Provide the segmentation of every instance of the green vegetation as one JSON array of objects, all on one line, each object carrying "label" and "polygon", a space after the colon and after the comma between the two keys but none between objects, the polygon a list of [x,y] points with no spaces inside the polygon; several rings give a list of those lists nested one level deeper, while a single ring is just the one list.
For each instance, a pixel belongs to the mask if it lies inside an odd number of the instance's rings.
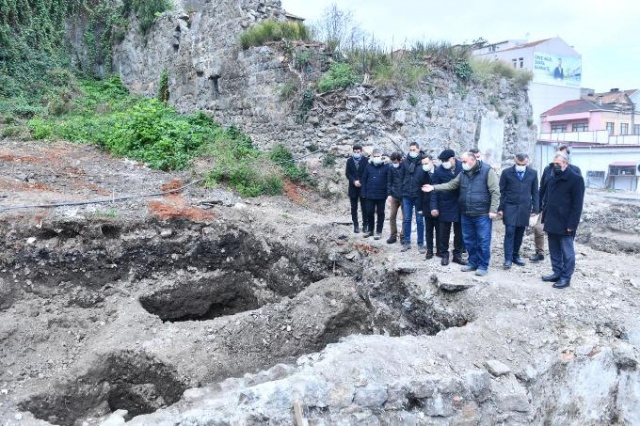
[{"label": "green vegetation", "polygon": [[296,165],[292,154],[288,149],[281,144],[277,144],[270,153],[270,159],[281,167],[285,176],[286,176],[293,181],[310,183],[310,177],[305,167],[300,167]]},{"label": "green vegetation", "polygon": [[322,92],[324,92],[341,88],[345,88],[350,86],[358,81],[358,78],[350,64],[344,63],[333,63],[328,70],[318,82],[318,89]]},{"label": "green vegetation", "polygon": [[283,189],[283,180],[287,178],[295,181],[308,182],[309,176],[305,169],[296,166],[291,153],[282,146],[278,146],[270,153],[263,153],[254,147],[250,138],[235,127],[223,128],[204,113],[182,115],[159,100],[130,95],[117,76],[103,81],[80,80],[76,88],[77,92],[68,111],[59,115],[47,114],[41,111],[23,125],[7,126],[16,134],[22,134],[33,139],[63,139],[80,143],[95,143],[115,155],[130,158],[147,163],[150,167],[163,170],[176,170],[188,167],[195,157],[207,158],[212,164],[206,179],[208,185],[226,184],[235,189],[243,196],[255,196],[263,194],[280,194]]},{"label": "green vegetation", "polygon": [[471,68],[473,71],[474,78],[481,83],[486,85],[497,78],[505,78],[514,80],[516,84],[522,87],[528,85],[533,76],[531,72],[527,70],[516,69],[509,64],[502,61],[491,60],[472,58],[470,62]]},{"label": "green vegetation", "polygon": [[168,72],[165,68],[160,75],[158,92],[157,97],[158,100],[166,104],[169,99],[169,79]]},{"label": "green vegetation", "polygon": [[140,30],[143,34],[152,26],[158,14],[170,8],[170,0],[127,0],[120,2],[112,0],[0,0],[0,103],[11,102],[13,110],[37,114],[39,107],[47,108],[49,103],[72,96],[75,77],[71,72],[71,62],[66,48],[65,25],[82,16],[88,25],[82,36],[86,47],[87,58],[81,58],[76,71],[86,76],[95,76],[95,69],[111,72],[111,45],[123,39],[128,23],[128,18],[133,12],[140,20]]},{"label": "green vegetation", "polygon": [[309,40],[310,36],[309,31],[305,25],[299,22],[290,22],[292,21],[281,22],[270,20],[266,20],[251,27],[241,34],[240,39],[243,50],[253,46],[260,46],[270,41],[293,40]]}]

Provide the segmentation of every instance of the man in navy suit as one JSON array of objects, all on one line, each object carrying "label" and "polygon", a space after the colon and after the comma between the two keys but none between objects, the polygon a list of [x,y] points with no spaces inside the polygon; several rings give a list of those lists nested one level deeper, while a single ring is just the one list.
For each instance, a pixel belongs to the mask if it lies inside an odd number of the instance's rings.
[{"label": "man in navy suit", "polygon": [[504,269],[510,269],[513,263],[519,266],[526,265],[519,253],[525,230],[529,223],[529,218],[539,213],[539,195],[537,171],[528,167],[528,154],[516,154],[514,166],[504,169],[501,175],[499,184],[500,190],[500,202],[498,210],[498,214],[502,216],[505,227],[504,244]]},{"label": "man in navy suit", "polygon": [[348,195],[350,199],[351,207],[351,215],[355,234],[360,232],[358,217],[358,204],[360,204],[363,226],[363,232],[369,232],[365,208],[365,200],[361,195],[361,179],[368,161],[362,154],[362,146],[358,144],[354,144],[352,150],[352,156],[346,161],[346,176],[349,182],[348,189]]}]

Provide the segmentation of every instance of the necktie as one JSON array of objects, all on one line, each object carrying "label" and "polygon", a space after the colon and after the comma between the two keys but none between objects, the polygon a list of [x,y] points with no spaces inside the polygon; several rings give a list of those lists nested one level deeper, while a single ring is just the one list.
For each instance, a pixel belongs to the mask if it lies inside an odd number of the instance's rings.
[{"label": "necktie", "polygon": [[519,180],[522,181],[523,179],[524,172],[517,172]]}]

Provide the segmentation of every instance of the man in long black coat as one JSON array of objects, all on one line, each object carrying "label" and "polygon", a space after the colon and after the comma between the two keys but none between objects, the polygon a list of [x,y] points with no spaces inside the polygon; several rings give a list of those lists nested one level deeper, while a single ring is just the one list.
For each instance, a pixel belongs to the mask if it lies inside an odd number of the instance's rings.
[{"label": "man in long black coat", "polygon": [[[459,194],[459,190],[446,192],[436,192],[431,195],[431,215],[438,218],[439,234],[437,241],[437,256],[441,258],[441,265],[445,266],[449,264],[450,255],[449,250],[449,242],[452,226],[454,231],[453,256],[453,262],[466,266],[466,262],[462,257],[463,241],[462,237],[461,220],[458,202]],[[460,161],[455,158],[455,153],[452,149],[447,149],[442,151],[438,158],[442,161],[442,164],[436,168],[432,178],[432,185],[446,183],[452,180],[462,172],[462,165]]]},{"label": "man in long black coat", "polygon": [[543,215],[542,222],[548,239],[549,251],[553,273],[542,277],[542,281],[554,282],[553,287],[558,288],[568,287],[575,268],[575,259],[574,240],[582,212],[585,188],[583,177],[576,173],[570,168],[568,155],[559,152],[554,156],[553,173],[548,182],[542,206]]},{"label": "man in long black coat", "polygon": [[[544,259],[544,229],[541,220],[543,215],[540,215],[537,224],[533,227],[535,247],[536,253],[529,258],[533,262],[538,262]],[[539,197],[541,204],[544,198],[548,179],[553,175],[553,161],[549,165],[544,168],[540,180]],[[555,152],[560,152],[569,156],[570,154],[570,148],[566,145],[560,145]],[[581,171],[579,167],[572,164],[569,165],[570,169],[581,176]],[[542,208],[539,209],[542,213]]]},{"label": "man in long black coat", "polygon": [[510,269],[513,263],[523,267],[525,263],[519,254],[525,230],[529,223],[529,218],[539,213],[539,195],[537,171],[528,167],[528,154],[516,154],[514,166],[504,169],[500,178],[500,203],[498,211],[502,216],[505,227],[504,246],[504,269]]},{"label": "man in long black coat", "polygon": [[351,215],[355,234],[360,232],[358,217],[358,204],[360,204],[364,232],[368,232],[368,226],[365,208],[365,200],[361,195],[361,179],[367,164],[367,159],[362,155],[362,145],[355,144],[352,149],[353,153],[346,163],[346,176],[349,182],[348,189],[348,195],[350,199],[351,209]]}]

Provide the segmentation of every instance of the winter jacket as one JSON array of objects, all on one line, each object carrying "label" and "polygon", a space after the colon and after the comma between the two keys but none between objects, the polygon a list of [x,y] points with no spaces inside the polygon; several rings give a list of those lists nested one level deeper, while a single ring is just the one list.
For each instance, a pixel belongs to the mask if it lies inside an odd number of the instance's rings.
[{"label": "winter jacket", "polygon": [[388,183],[388,177],[391,166],[388,164],[383,163],[376,165],[369,161],[365,168],[361,182],[362,184],[361,196],[368,199],[377,200],[386,199],[388,195],[387,187]]},{"label": "winter jacket", "polygon": [[499,206],[500,196],[498,179],[494,170],[488,165],[482,162],[478,162],[471,170],[461,173],[448,183],[434,185],[435,191],[450,191],[460,189],[458,203],[461,213],[468,216],[479,216],[491,213],[496,213]]},{"label": "winter jacket", "polygon": [[[418,211],[422,211],[425,217],[430,217],[431,205],[431,199],[435,193],[431,192],[427,193],[427,192],[420,191],[419,201],[417,205],[418,205]],[[434,173],[429,172],[425,172],[423,180],[422,185],[429,184],[433,184],[433,177]]]},{"label": "winter jacket", "polygon": [[402,200],[402,184],[401,169],[400,167],[396,168],[390,164],[389,167],[390,167],[388,175],[387,191],[389,195],[398,200]]},{"label": "winter jacket", "polygon": [[557,175],[553,174],[549,177],[546,187],[543,216],[542,221],[544,225],[544,231],[548,233],[563,235],[574,235],[580,221],[583,205],[585,187],[583,177],[568,167],[566,170]]},{"label": "winter jacket", "polygon": [[[540,204],[539,211],[543,211],[543,204],[547,183],[549,179],[553,174],[553,162],[546,166],[540,179],[539,200]],[[579,167],[571,164],[568,166],[571,170],[581,176],[581,171]]]},{"label": "winter jacket", "polygon": [[348,191],[348,197],[353,198],[360,197],[361,188],[355,186],[354,183],[356,181],[361,180],[363,174],[367,163],[367,158],[363,155],[360,159],[357,165],[355,160],[351,157],[347,160],[346,165],[346,170],[345,174],[349,182]]},{"label": "winter jacket", "polygon": [[[460,222],[460,215],[458,205],[459,192],[456,190],[455,191],[439,192],[433,192],[431,196],[431,210],[439,210],[439,215],[438,217],[441,222]],[[461,162],[456,160],[455,168],[448,170],[440,166],[436,168],[432,178],[434,184],[440,184],[449,182],[462,172]]]},{"label": "winter jacket", "polygon": [[410,198],[418,198],[421,191],[421,183],[424,178],[424,172],[421,166],[421,157],[419,156],[414,159],[408,156],[408,157],[404,159],[400,166],[400,170],[402,186],[402,196]]},{"label": "winter jacket", "polygon": [[522,182],[519,178],[515,166],[504,169],[500,177],[500,204],[498,210],[503,212],[503,223],[510,226],[525,227],[529,225],[529,221],[530,215],[539,213],[539,194],[537,174],[536,170],[527,167],[524,173]]}]

